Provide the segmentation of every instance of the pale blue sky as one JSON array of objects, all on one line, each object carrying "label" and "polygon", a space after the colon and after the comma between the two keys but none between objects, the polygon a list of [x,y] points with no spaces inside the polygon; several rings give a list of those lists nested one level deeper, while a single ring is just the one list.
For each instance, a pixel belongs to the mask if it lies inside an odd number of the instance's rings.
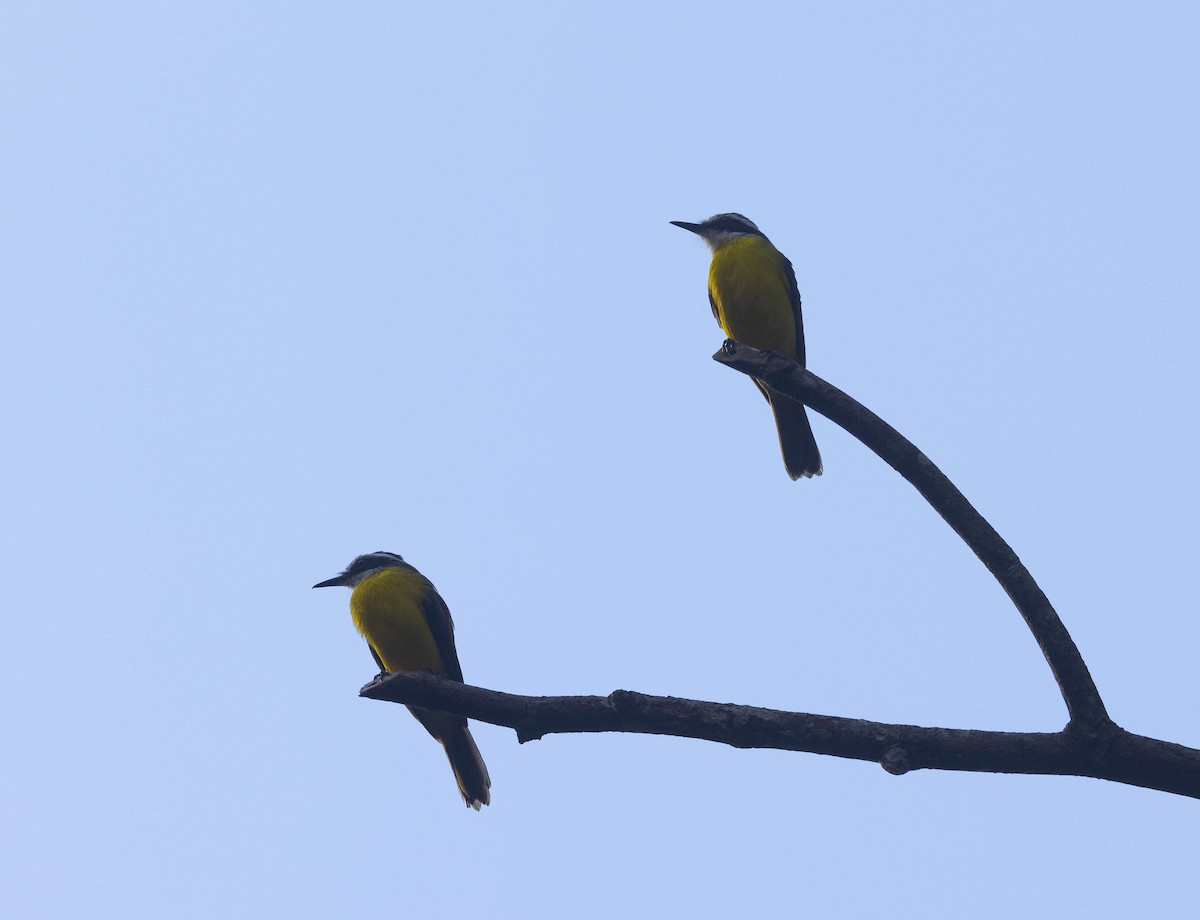
[{"label": "pale blue sky", "polygon": [[441,752],[402,708],[355,697],[376,669],[349,621],[346,591],[309,591],[362,551],[399,551],[437,584],[454,613],[466,679],[515,693],[602,693],[621,688],[908,723],[1055,731],[1066,714],[1032,637],[980,565],[904,482],[837,427],[814,418],[827,474],[795,484],[784,475],[767,407],[748,381],[709,360],[721,340],[704,296],[707,251],[667,221],[741,210],[794,260],[804,300],[810,367],[884,416],[930,455],[1013,545],[1062,613],[1118,722],[1138,732],[1199,746],[1195,579],[1200,201],[1200,12],[1188,4],[686,4],[9,4],[0,15],[2,157],[0,417],[6,436],[1,565],[8,613],[0,667],[6,705],[0,900],[20,917],[499,917],[1159,915],[1194,901],[1198,802],[1084,779],[919,773],[896,779],[875,765],[653,737],[559,736],[521,746],[507,729],[474,728],[494,781],[491,808],[464,810]]}]

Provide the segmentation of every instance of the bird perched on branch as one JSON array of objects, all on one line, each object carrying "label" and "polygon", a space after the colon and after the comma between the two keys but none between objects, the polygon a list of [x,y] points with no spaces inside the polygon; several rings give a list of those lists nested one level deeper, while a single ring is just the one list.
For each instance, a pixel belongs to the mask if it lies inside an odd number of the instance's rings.
[{"label": "bird perched on branch", "polygon": [[[805,350],[800,298],[793,267],[751,220],[738,213],[722,213],[699,223],[670,221],[674,225],[699,235],[713,252],[708,281],[709,299],[713,314],[728,337],[737,342],[761,349],[768,349],[805,365]],[[786,471],[793,480],[822,474],[822,462],[803,403],[773,393],[758,380],[754,380],[773,410]]]},{"label": "bird perched on branch", "polygon": [[[460,682],[464,681],[455,646],[453,624],[448,607],[431,582],[398,555],[382,551],[359,556],[341,574],[312,587],[344,586],[352,589],[350,608],[354,625],[364,637],[377,664],[384,672],[425,671]],[[490,777],[464,717],[410,706],[409,710],[443,746],[466,804],[478,811],[482,805],[490,804]]]}]

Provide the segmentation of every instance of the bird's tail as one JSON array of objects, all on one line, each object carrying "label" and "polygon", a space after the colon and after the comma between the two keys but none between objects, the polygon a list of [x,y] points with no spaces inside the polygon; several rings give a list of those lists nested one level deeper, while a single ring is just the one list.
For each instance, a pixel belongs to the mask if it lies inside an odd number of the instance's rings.
[{"label": "bird's tail", "polygon": [[821,457],[803,404],[778,394],[767,393],[773,411],[786,470],[791,479],[821,475],[823,469]]},{"label": "bird's tail", "polygon": [[468,728],[465,724],[440,732],[440,739],[456,778],[459,790],[468,806],[478,811],[482,805],[490,804],[490,777],[478,748]]}]

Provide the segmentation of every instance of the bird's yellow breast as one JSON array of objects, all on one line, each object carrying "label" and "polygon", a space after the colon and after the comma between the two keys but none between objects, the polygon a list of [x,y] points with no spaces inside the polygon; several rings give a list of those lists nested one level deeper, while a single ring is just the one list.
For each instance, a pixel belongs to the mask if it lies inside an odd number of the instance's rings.
[{"label": "bird's yellow breast", "polygon": [[357,585],[352,592],[350,603],[352,618],[357,629],[376,652],[389,672],[429,670],[437,674],[445,674],[444,663],[426,619],[423,603],[429,593],[434,591],[433,585],[413,568],[388,568],[369,577]]},{"label": "bird's yellow breast", "polygon": [[791,296],[781,256],[771,243],[762,237],[748,234],[730,240],[719,247],[713,255],[709,276],[709,291],[721,326],[727,335],[736,341],[756,348],[769,349],[787,357],[796,358],[796,327]]}]

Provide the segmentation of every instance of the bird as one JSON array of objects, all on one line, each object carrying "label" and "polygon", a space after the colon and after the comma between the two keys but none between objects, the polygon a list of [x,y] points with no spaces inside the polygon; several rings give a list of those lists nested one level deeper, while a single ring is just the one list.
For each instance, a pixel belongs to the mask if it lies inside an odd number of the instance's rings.
[{"label": "bird", "polygon": [[[429,672],[462,683],[463,676],[455,645],[453,623],[448,607],[430,580],[397,554],[381,551],[357,556],[341,574],[316,584],[313,588],[340,586],[351,588],[350,609],[354,625],[365,640],[381,672]],[[464,717],[410,706],[409,710],[445,750],[465,804],[479,812],[481,805],[490,804],[490,776]]]},{"label": "bird", "polygon": [[[708,296],[714,317],[731,340],[760,349],[768,349],[804,365],[806,359],[800,296],[792,264],[747,217],[733,212],[717,214],[699,223],[676,221],[669,222],[698,235],[713,251],[708,280]],[[773,410],[786,472],[794,480],[823,474],[822,462],[803,403],[774,394],[756,378],[755,382]]]}]

